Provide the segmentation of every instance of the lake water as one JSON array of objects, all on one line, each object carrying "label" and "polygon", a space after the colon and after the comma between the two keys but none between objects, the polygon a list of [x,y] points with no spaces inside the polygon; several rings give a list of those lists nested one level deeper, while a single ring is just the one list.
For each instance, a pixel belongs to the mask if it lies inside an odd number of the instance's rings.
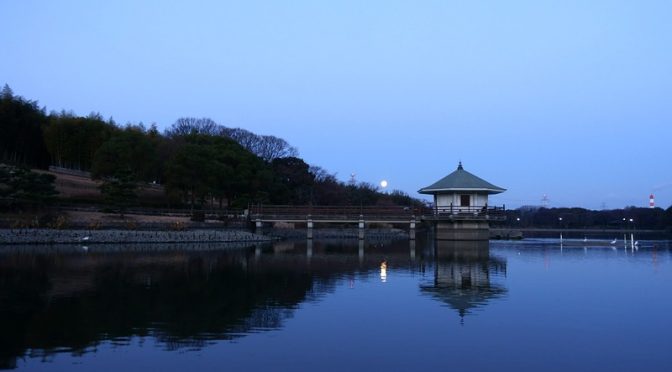
[{"label": "lake water", "polygon": [[0,368],[33,371],[75,371],[282,370],[341,371],[364,370],[405,371],[415,370],[672,371],[672,248],[668,241],[641,241],[638,247],[624,247],[622,243],[567,241],[545,239],[475,244],[439,242],[422,238],[416,242],[301,241],[249,247],[183,246],[0,247]]}]

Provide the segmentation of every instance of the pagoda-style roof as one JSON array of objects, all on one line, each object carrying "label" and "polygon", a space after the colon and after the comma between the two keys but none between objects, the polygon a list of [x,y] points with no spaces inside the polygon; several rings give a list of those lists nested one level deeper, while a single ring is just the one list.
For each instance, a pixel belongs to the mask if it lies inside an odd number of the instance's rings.
[{"label": "pagoda-style roof", "polygon": [[464,170],[461,161],[458,166],[457,170],[431,185],[421,189],[418,192],[422,194],[438,194],[454,192],[462,192],[466,191],[471,192],[484,192],[490,194],[498,194],[507,190],[497,186],[496,186]]}]

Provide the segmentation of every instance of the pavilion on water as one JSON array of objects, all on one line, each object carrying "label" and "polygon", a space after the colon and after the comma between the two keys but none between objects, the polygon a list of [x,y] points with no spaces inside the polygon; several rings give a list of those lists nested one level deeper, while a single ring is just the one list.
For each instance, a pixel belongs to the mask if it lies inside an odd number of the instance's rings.
[{"label": "pavilion on water", "polygon": [[482,179],[465,170],[460,162],[456,170],[433,184],[419,190],[418,193],[433,195],[434,199],[434,205],[433,215],[424,219],[435,221],[436,233],[436,238],[440,240],[489,240],[489,222],[505,220],[504,207],[494,207],[489,205],[488,201],[489,195],[501,193],[506,190]]}]

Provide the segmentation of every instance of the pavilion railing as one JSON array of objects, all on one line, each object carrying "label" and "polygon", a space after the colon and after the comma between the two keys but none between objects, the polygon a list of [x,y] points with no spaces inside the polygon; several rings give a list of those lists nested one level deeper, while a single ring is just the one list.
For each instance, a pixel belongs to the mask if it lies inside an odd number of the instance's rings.
[{"label": "pavilion railing", "polygon": [[457,219],[476,219],[499,220],[506,220],[505,210],[505,206],[497,207],[499,206],[457,206],[451,205],[449,206],[437,206],[433,207],[432,212],[433,216],[440,219],[442,218]]}]

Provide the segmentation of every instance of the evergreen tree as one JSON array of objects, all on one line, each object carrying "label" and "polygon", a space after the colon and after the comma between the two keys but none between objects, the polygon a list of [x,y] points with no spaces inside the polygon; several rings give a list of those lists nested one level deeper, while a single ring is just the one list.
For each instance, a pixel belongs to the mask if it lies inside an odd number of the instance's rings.
[{"label": "evergreen tree", "polygon": [[46,168],[50,162],[42,134],[42,127],[47,123],[47,118],[44,112],[38,107],[37,102],[26,100],[19,96],[15,96],[9,86],[5,85],[0,94],[0,161],[32,167]]},{"label": "evergreen tree", "polygon": [[53,184],[55,179],[54,175],[33,172],[26,168],[11,166],[0,164],[0,197],[8,200],[11,204],[32,203],[41,205],[52,200],[57,193]]},{"label": "evergreen tree", "polygon": [[153,168],[155,165],[156,149],[151,139],[140,126],[129,126],[116,133],[99,147],[93,158],[92,169],[92,175],[96,178],[108,176],[112,176],[122,169],[130,169],[135,180],[150,181],[155,179]]},{"label": "evergreen tree", "polygon": [[127,208],[134,203],[137,198],[136,192],[137,188],[137,185],[130,169],[126,168],[127,169],[118,169],[113,177],[107,178],[100,187],[100,189],[107,203],[117,208],[122,219]]}]

